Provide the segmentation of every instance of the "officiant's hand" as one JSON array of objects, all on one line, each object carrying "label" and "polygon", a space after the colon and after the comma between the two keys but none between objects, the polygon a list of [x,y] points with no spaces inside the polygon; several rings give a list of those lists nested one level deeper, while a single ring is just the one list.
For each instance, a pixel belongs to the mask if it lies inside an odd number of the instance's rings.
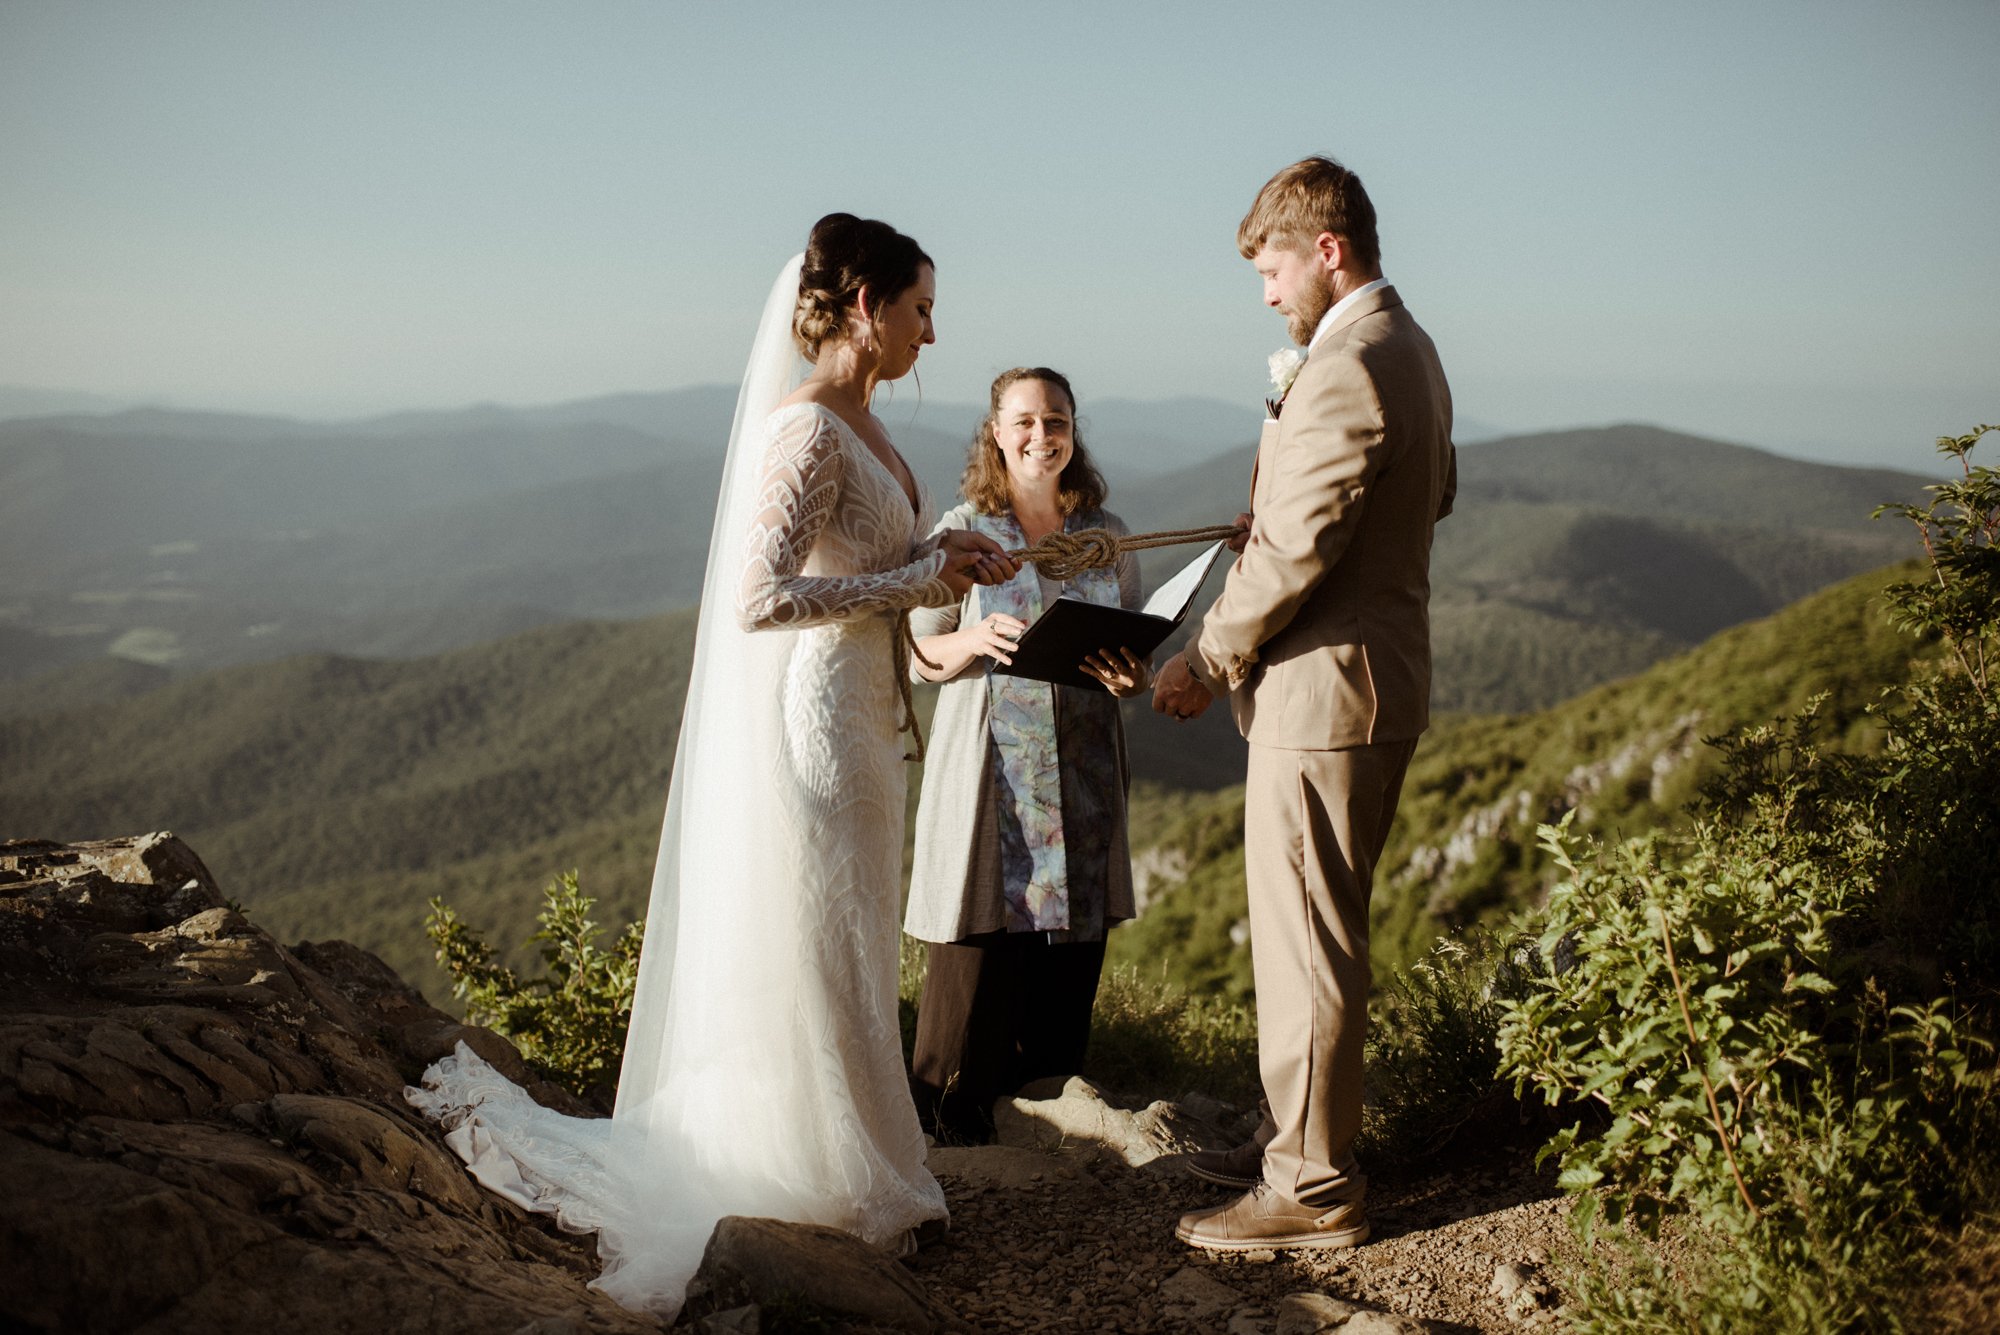
[{"label": "officiant's hand", "polygon": [[1102,683],[1115,697],[1126,698],[1135,694],[1142,688],[1148,679],[1149,669],[1144,659],[1123,647],[1114,650],[1106,649],[1097,651],[1086,657],[1081,666],[1082,671]]},{"label": "officiant's hand", "polygon": [[1019,562],[1008,555],[1006,549],[989,537],[967,530],[947,529],[940,536],[940,546],[946,555],[946,563],[940,577],[961,598],[975,585],[994,585],[1012,579],[1020,569]]},{"label": "officiant's hand", "polygon": [[1008,614],[995,612],[954,633],[958,638],[957,647],[965,654],[967,661],[976,656],[987,656],[1002,664],[1011,664],[1016,641],[1027,628],[1026,623]]},{"label": "officiant's hand", "polygon": [[1238,515],[1234,521],[1238,533],[1226,541],[1227,547],[1234,553],[1241,554],[1247,545],[1254,516],[1246,512]]},{"label": "officiant's hand", "polygon": [[1154,688],[1154,709],[1181,721],[1186,721],[1199,717],[1213,700],[1212,693],[1189,671],[1184,654],[1175,654],[1160,669]]}]

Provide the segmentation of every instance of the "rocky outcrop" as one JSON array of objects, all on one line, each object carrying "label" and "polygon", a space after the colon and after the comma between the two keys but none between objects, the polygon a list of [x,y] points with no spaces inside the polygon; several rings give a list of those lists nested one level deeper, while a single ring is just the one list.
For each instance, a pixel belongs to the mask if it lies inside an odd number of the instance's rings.
[{"label": "rocky outcrop", "polygon": [[1432,886],[1425,912],[1441,920],[1451,916],[1454,894],[1451,877],[1477,863],[1494,843],[1533,844],[1537,825],[1559,821],[1573,810],[1579,823],[1587,825],[1594,817],[1592,801],[1601,791],[1645,773],[1650,801],[1662,802],[1670,784],[1701,749],[1702,712],[1689,710],[1665,726],[1634,737],[1607,756],[1573,766],[1562,778],[1555,794],[1540,794],[1528,788],[1518,788],[1464,814],[1442,844],[1417,846],[1390,879],[1396,887]]},{"label": "rocky outcrop", "polygon": [[[228,904],[195,854],[169,835],[96,844],[0,843],[0,1170],[11,1196],[0,1218],[0,1331],[143,1332],[573,1335],[662,1329],[586,1287],[599,1268],[591,1245],[477,1187],[440,1135],[400,1097],[425,1066],[462,1040],[548,1105],[589,1113],[557,1088],[537,1083],[505,1040],[437,1011],[371,955],[339,942],[282,946]],[[1193,1096],[1138,1107],[1078,1079],[1033,1085],[997,1109],[1008,1144],[933,1151],[952,1214],[949,1232],[899,1261],[837,1232],[765,1220],[723,1220],[675,1328],[717,1335],[792,1331],[1090,1330],[1144,1335],[1503,1330],[1558,1320],[1557,1297],[1539,1268],[1569,1237],[1564,1210],[1522,1160],[1503,1178],[1454,1169],[1448,1179],[1378,1186],[1369,1203],[1377,1239],[1358,1253],[1208,1258],[1173,1240],[1177,1214],[1227,1197],[1176,1167],[1177,1151],[1237,1143],[1257,1114]]]},{"label": "rocky outcrop", "polygon": [[461,1039],[552,1107],[588,1112],[558,1088],[537,1082],[504,1039],[438,1012],[371,955],[339,942],[283,947],[227,903],[195,853],[169,834],[91,844],[0,843],[0,1173],[10,1197],[0,1224],[0,1328],[76,1332],[391,1332],[640,1331],[659,1327],[585,1287],[598,1268],[591,1248],[478,1189],[432,1127],[402,1103],[401,1088]]}]

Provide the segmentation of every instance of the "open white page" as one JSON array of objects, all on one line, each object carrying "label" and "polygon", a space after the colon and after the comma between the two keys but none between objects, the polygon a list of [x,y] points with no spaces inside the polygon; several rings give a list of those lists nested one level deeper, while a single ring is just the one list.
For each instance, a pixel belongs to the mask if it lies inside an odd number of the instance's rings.
[{"label": "open white page", "polygon": [[1198,592],[1223,545],[1219,540],[1196,557],[1158,588],[1142,609],[1146,614],[1161,617],[1179,623],[1185,616],[1193,598]]}]

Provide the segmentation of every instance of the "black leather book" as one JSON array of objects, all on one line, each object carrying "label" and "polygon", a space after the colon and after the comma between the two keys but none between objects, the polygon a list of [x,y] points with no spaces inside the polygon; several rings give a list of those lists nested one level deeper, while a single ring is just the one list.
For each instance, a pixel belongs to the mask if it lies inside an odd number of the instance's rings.
[{"label": "black leather book", "polygon": [[996,664],[992,671],[1074,687],[1106,691],[1103,684],[1081,670],[1082,660],[1098,650],[1124,648],[1144,657],[1158,647],[1184,619],[1224,544],[1214,543],[1159,588],[1141,611],[1102,605],[1067,596],[1056,599],[1021,635],[1009,665]]}]

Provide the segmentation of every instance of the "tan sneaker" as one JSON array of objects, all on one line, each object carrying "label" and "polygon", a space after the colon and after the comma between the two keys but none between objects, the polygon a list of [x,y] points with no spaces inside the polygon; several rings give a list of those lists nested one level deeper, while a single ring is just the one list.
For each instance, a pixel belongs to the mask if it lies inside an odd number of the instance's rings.
[{"label": "tan sneaker", "polygon": [[1321,1209],[1289,1202],[1261,1182],[1236,1201],[1220,1209],[1194,1212],[1181,1217],[1175,1236],[1184,1243],[1210,1251],[1291,1250],[1341,1249],[1356,1246],[1367,1239],[1371,1230],[1360,1202],[1348,1202]]},{"label": "tan sneaker", "polygon": [[1199,1151],[1180,1155],[1181,1166],[1192,1175],[1211,1183],[1246,1191],[1262,1180],[1263,1147],[1254,1138],[1232,1149],[1219,1151]]}]

